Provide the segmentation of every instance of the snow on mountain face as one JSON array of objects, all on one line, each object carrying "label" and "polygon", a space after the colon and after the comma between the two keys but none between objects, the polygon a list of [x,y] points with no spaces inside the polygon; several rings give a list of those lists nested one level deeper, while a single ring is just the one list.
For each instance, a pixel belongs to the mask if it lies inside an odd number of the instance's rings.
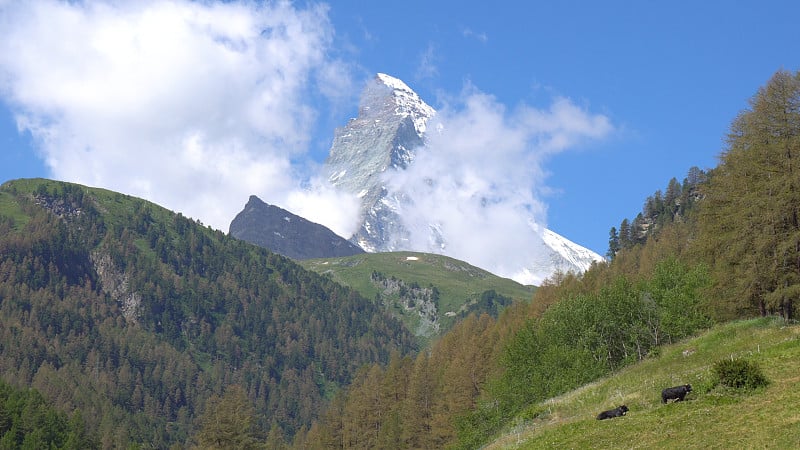
[{"label": "snow on mountain face", "polygon": [[[438,223],[431,223],[426,226],[430,233],[428,248],[410,248],[410,230],[406,228],[401,212],[403,208],[413,207],[414,201],[408,192],[390,191],[382,176],[388,171],[403,171],[415,162],[416,152],[425,145],[425,134],[428,121],[435,115],[435,111],[401,80],[385,74],[378,74],[362,92],[358,117],[350,120],[347,125],[335,131],[334,140],[326,164],[331,184],[361,198],[360,229],[349,239],[368,252],[408,250],[448,254],[447,238]],[[506,276],[524,284],[538,284],[557,271],[586,271],[594,261],[602,261],[602,257],[543,227],[533,226],[530,231],[538,236],[536,249],[526,249],[525,254],[531,255],[522,268],[484,268],[502,276]]]},{"label": "snow on mountain face", "polygon": [[381,174],[388,169],[395,170],[405,169],[414,159],[414,149],[422,145],[426,121],[435,114],[433,108],[426,104],[402,81],[384,74],[379,74],[362,92],[358,118],[351,119],[345,127],[336,130],[332,147],[326,163],[330,182],[335,186],[361,198],[360,220],[362,224],[351,240],[367,251],[374,252],[399,250],[404,231],[395,210],[386,202],[387,192],[381,181]]},{"label": "snow on mountain face", "polygon": [[435,110],[420,99],[416,93],[408,87],[405,83],[398,79],[385,74],[380,73],[375,77],[386,86],[391,88],[394,102],[396,106],[395,113],[398,116],[404,117],[408,116],[412,119],[417,133],[421,136],[425,133],[427,120],[435,114]]},{"label": "snow on mountain face", "polygon": [[576,268],[582,272],[588,270],[593,262],[598,261],[602,261],[602,258],[594,252],[576,244],[548,229],[544,229],[542,235],[545,244],[561,256],[567,264],[564,268]]}]

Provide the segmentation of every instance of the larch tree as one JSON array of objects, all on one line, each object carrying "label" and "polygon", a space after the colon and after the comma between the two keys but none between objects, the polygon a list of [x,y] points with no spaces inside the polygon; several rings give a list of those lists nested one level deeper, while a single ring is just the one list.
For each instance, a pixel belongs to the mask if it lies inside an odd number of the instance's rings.
[{"label": "larch tree", "polygon": [[426,449],[436,448],[431,437],[432,419],[435,389],[434,369],[431,365],[428,353],[423,351],[416,357],[409,381],[408,393],[403,406],[403,433],[404,447]]},{"label": "larch tree", "polygon": [[239,385],[230,385],[222,397],[212,396],[201,419],[201,428],[195,438],[198,444],[197,448],[204,449],[214,449],[235,448],[242,449],[257,448],[259,444],[255,436],[252,424],[254,419],[255,411],[244,390]]},{"label": "larch tree", "polygon": [[716,290],[722,297],[718,303],[728,308],[720,314],[730,316],[779,314],[788,319],[793,318],[800,289],[800,73],[793,74],[784,70],[776,72],[765,87],[760,88],[750,101],[750,108],[740,113],[732,124],[727,140],[727,147],[721,156],[721,162],[704,188],[705,200],[700,219],[700,238],[697,242],[705,257],[710,257],[714,268]]}]

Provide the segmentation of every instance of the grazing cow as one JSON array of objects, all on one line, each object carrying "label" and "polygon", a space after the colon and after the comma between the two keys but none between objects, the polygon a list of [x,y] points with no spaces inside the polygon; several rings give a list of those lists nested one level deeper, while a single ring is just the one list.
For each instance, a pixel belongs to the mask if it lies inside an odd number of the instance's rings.
[{"label": "grazing cow", "polygon": [[676,401],[682,401],[688,393],[692,391],[691,385],[687,384],[686,385],[667,388],[663,390],[661,395],[662,399],[662,403],[666,404],[668,400],[673,399]]},{"label": "grazing cow", "polygon": [[602,420],[607,419],[624,416],[628,409],[626,405],[622,405],[614,409],[601,412],[597,417],[597,420]]}]

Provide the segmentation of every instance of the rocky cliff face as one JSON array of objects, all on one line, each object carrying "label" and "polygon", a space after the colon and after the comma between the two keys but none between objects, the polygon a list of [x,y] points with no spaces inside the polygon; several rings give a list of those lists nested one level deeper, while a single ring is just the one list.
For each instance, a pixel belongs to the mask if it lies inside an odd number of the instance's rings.
[{"label": "rocky cliff face", "polygon": [[[350,240],[369,252],[408,250],[447,254],[448,238],[437,223],[426,224],[428,248],[411,248],[409,237],[411,233],[402,219],[401,208],[413,205],[414,200],[409,193],[390,189],[384,181],[385,176],[392,171],[403,171],[413,164],[418,151],[425,150],[427,124],[436,112],[402,81],[384,74],[379,74],[365,86],[360,103],[358,117],[350,120],[344,127],[337,129],[326,165],[331,183],[336,187],[361,198],[360,227]],[[557,271],[584,271],[595,261],[601,261],[603,257],[543,227],[532,227],[530,232],[537,235],[535,248],[520,249],[531,256],[523,267],[505,268],[507,273],[497,273],[527,284],[538,284],[541,280]],[[484,267],[491,272],[498,268]]]},{"label": "rocky cliff face", "polygon": [[270,250],[293,259],[305,259],[349,256],[365,252],[361,248],[341,237],[322,225],[316,224],[276,206],[265,203],[255,196],[251,196],[244,209],[235,217],[230,226],[230,234],[237,238]]},{"label": "rocky cliff face", "polygon": [[434,114],[434,110],[424,102],[404,82],[383,74],[378,74],[364,90],[361,99],[358,118],[353,119],[344,127],[336,130],[330,155],[326,162],[332,184],[361,198],[360,227],[351,240],[369,252],[402,250],[401,241],[406,232],[403,228],[395,208],[390,205],[390,194],[380,179],[385,170],[403,170],[414,160],[415,148],[423,145],[426,122]]}]

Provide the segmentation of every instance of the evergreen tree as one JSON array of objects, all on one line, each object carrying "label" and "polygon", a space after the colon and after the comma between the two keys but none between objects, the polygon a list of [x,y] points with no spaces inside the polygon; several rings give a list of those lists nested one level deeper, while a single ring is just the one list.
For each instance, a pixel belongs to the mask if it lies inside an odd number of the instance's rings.
[{"label": "evergreen tree", "polygon": [[620,249],[625,249],[629,248],[633,246],[630,221],[626,218],[620,223],[619,234],[619,241]]},{"label": "evergreen tree", "polygon": [[616,227],[612,227],[609,233],[609,239],[608,250],[606,254],[609,260],[613,260],[615,256],[620,249],[620,241],[618,233]]},{"label": "evergreen tree", "polygon": [[800,289],[800,75],[779,70],[750,100],[750,108],[742,112],[733,122],[727,141],[727,147],[705,190],[706,200],[701,217],[701,238],[697,240],[704,255],[714,262],[715,282],[720,303],[727,304],[727,315],[739,315],[757,312],[762,315],[778,313],[787,319],[793,318]]},{"label": "evergreen tree", "polygon": [[676,204],[681,195],[681,185],[674,176],[669,182],[664,196],[664,203],[667,208],[669,213],[672,209]]},{"label": "evergreen tree", "polygon": [[[80,410],[87,428],[105,449],[142,445],[163,448],[188,441],[212,393],[222,393],[229,384],[240,384],[257,411],[253,426],[257,436],[269,436],[277,447],[290,440],[295,432],[318,418],[326,400],[325,395],[347,385],[360,365],[388,362],[391,351],[406,352],[413,348],[413,336],[396,320],[352,290],[302,268],[290,260],[232,238],[148,202],[112,192],[46,180],[16,180],[0,185],[0,362],[4,378],[15,385],[36,387],[48,401],[65,411]],[[31,445],[41,444],[40,436],[31,436]]]}]

